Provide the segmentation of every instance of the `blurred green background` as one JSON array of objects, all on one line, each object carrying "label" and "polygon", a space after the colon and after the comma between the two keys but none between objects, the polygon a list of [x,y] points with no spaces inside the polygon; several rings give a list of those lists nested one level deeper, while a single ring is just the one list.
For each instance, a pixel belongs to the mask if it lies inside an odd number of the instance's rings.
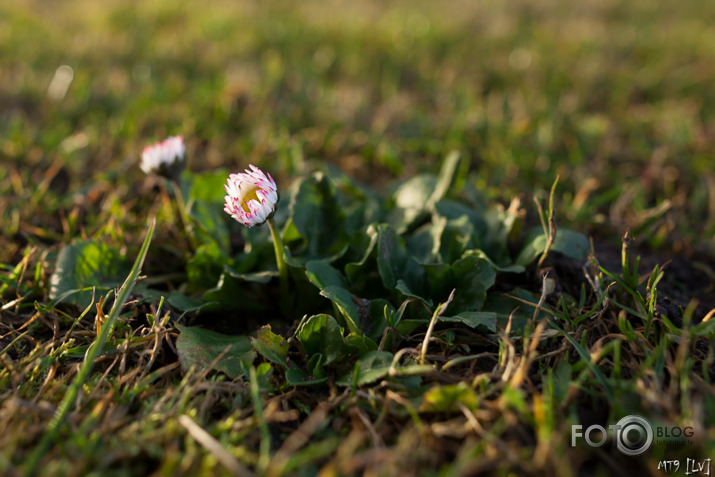
[{"label": "blurred green background", "polygon": [[458,149],[470,161],[474,183],[487,197],[505,202],[522,193],[528,206],[534,193],[544,195],[559,174],[558,218],[597,236],[618,238],[629,227],[649,246],[688,252],[713,243],[715,212],[715,2],[688,0],[654,2],[650,0],[520,1],[268,1],[67,1],[11,0],[0,3],[0,161],[0,207],[4,253],[12,255],[29,235],[52,242],[69,239],[82,226],[95,231],[111,218],[144,224],[146,219],[120,213],[117,204],[131,204],[142,176],[137,164],[143,146],[173,133],[185,136],[191,169],[244,168],[251,162],[268,169],[283,183],[328,161],[360,179],[379,185],[432,169],[449,150]]}]

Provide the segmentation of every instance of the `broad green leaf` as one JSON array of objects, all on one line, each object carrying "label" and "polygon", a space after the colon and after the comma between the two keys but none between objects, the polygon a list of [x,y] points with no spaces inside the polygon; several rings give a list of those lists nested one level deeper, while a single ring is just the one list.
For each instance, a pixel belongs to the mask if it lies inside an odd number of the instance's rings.
[{"label": "broad green leaf", "polygon": [[222,254],[228,254],[230,247],[230,237],[227,222],[227,216],[219,206],[212,202],[201,200],[195,200],[188,205],[190,215],[192,222],[189,226],[200,243],[205,244],[216,243]]},{"label": "broad green leaf", "polygon": [[[580,233],[568,229],[558,228],[556,232],[556,236],[552,245],[549,251],[558,252],[577,261],[582,262],[586,260],[590,249],[590,243],[588,237]],[[547,243],[547,238],[541,229],[534,229],[528,234],[526,244],[515,261],[516,265],[527,266],[535,259],[543,253]]]},{"label": "broad green leaf", "polygon": [[423,291],[425,274],[421,265],[407,253],[404,243],[393,228],[382,223],[378,228],[377,266],[384,285],[388,290],[395,290],[400,280],[404,282],[402,288],[408,290],[411,296],[421,296]]},{"label": "broad green leaf", "polygon": [[228,221],[222,206],[224,202],[225,191],[224,187],[229,174],[224,168],[216,171],[190,175],[190,187],[188,195],[185,199],[189,213],[194,222],[188,226],[194,228],[196,237],[203,244],[214,242],[218,245],[219,249],[222,254],[228,253],[229,247],[229,233],[227,225]]},{"label": "broad green leaf", "polygon": [[391,224],[401,233],[413,226],[420,219],[426,217],[427,212],[430,199],[434,193],[437,184],[437,180],[434,176],[427,174],[420,174],[408,180],[396,189],[393,195],[394,207],[388,217],[388,222]]},{"label": "broad green leaf", "polygon": [[319,385],[327,382],[328,378],[327,376],[319,378],[314,377],[309,375],[295,365],[296,364],[291,362],[291,366],[287,368],[285,372],[286,382],[291,386],[308,386]]},{"label": "broad green leaf", "polygon": [[436,215],[443,217],[449,220],[453,220],[465,217],[471,222],[476,230],[485,230],[487,226],[487,223],[484,217],[484,213],[482,210],[458,201],[449,199],[440,199],[434,206]]},{"label": "broad green leaf", "polygon": [[405,319],[401,320],[397,326],[395,327],[399,334],[406,335],[406,336],[413,332],[415,329],[421,326],[427,326],[429,322],[429,317],[425,317],[424,319]]},{"label": "broad green leaf", "polygon": [[377,257],[377,268],[380,273],[383,285],[389,290],[393,290],[397,285],[397,281],[400,276],[406,260],[407,255],[404,249],[404,245],[400,242],[400,238],[392,227],[382,224],[378,228]]},{"label": "broad green leaf", "polygon": [[202,300],[189,297],[176,290],[172,290],[166,297],[168,304],[180,312],[185,313],[199,310],[208,304]]},{"label": "broad green leaf", "polygon": [[358,247],[358,253],[362,251],[361,259],[357,262],[353,262],[345,264],[345,272],[348,279],[351,284],[355,284],[362,285],[362,282],[373,282],[369,279],[369,275],[375,273],[372,264],[374,264],[375,257],[379,235],[379,228],[378,224],[370,224],[362,236],[357,236],[350,245]]},{"label": "broad green leaf", "polygon": [[226,255],[222,253],[217,243],[212,241],[199,246],[194,252],[187,264],[186,269],[188,279],[191,284],[205,289],[209,288],[215,284],[223,271],[224,265],[227,259]]},{"label": "broad green leaf", "polygon": [[270,325],[266,325],[259,329],[255,338],[251,337],[250,341],[256,351],[268,360],[284,368],[287,366],[288,349],[289,347],[287,341],[279,335],[273,333]]},{"label": "broad green leaf", "polygon": [[451,263],[459,259],[466,251],[480,248],[480,242],[474,225],[466,214],[455,219],[451,219],[447,221],[441,235],[438,252],[443,263]]},{"label": "broad green leaf", "polygon": [[399,279],[395,288],[398,292],[402,293],[404,299],[415,299],[420,301],[424,303],[428,306],[431,307],[433,304],[432,300],[427,299],[413,292],[405,282],[403,279]]},{"label": "broad green leaf", "polygon": [[323,168],[337,188],[337,199],[341,208],[345,213],[344,229],[347,234],[363,231],[368,224],[381,221],[383,214],[382,201],[380,196],[374,189],[355,180],[336,167],[326,164]]},{"label": "broad green leaf", "polygon": [[343,233],[343,213],[335,197],[335,187],[323,173],[316,173],[303,179],[298,183],[296,191],[291,202],[291,210],[292,214],[290,218],[300,234],[305,240],[305,254],[309,257],[323,257],[331,255],[336,241]]},{"label": "broad green leaf", "polygon": [[382,338],[385,329],[388,325],[386,314],[394,316],[395,310],[391,303],[387,300],[378,298],[369,301],[369,319],[366,324],[364,321],[361,325],[364,327],[363,332],[372,339],[379,342]]},{"label": "broad green leaf", "polygon": [[448,191],[455,186],[455,180],[460,162],[460,153],[455,150],[451,150],[447,155],[442,162],[439,174],[432,194],[429,200],[429,205],[432,205],[446,196]]},{"label": "broad green leaf", "polygon": [[[50,279],[49,299],[54,300],[71,291],[89,287],[96,287],[100,290],[119,287],[129,271],[129,263],[117,250],[104,243],[91,240],[79,241],[63,247],[57,258],[55,270]],[[85,309],[92,301],[92,290],[87,290],[71,294],[63,299],[64,303],[70,303]]]},{"label": "broad green leaf", "polygon": [[225,191],[224,186],[227,182],[229,174],[227,170],[222,168],[211,172],[203,172],[200,174],[190,174],[191,187],[187,199],[190,201],[199,200],[216,204],[224,204]]},{"label": "broad green leaf", "polygon": [[203,294],[203,300],[207,302],[215,302],[220,309],[231,310],[240,310],[244,312],[256,312],[265,311],[267,297],[266,284],[277,275],[278,271],[270,271],[241,274],[233,272],[229,271],[222,274],[216,286]]},{"label": "broad green leaf", "polygon": [[347,289],[336,286],[329,286],[320,290],[320,294],[332,301],[334,305],[338,308],[342,316],[349,331],[357,333],[361,333],[360,325],[360,315],[357,303],[355,301],[352,294]]},{"label": "broad green leaf", "polygon": [[504,210],[502,207],[492,206],[483,210],[483,215],[486,225],[486,230],[483,236],[480,240],[480,247],[489,257],[493,261],[497,264],[502,266],[510,264],[512,260],[509,250],[509,246],[515,239],[515,235],[523,221],[518,212],[510,209]]},{"label": "broad green leaf", "polygon": [[234,259],[234,267],[237,271],[246,272],[255,269],[265,270],[267,268],[271,267],[275,268],[275,258],[274,249],[270,232],[268,226],[245,227],[236,223],[235,226],[243,238],[245,243],[243,253],[238,255]]},{"label": "broad green leaf", "polygon": [[326,314],[321,314],[312,316],[302,323],[301,327],[296,334],[298,339],[309,358],[313,355],[319,353],[324,357],[322,365],[329,365],[341,359],[347,355],[349,350],[344,340],[342,330],[335,318]]},{"label": "broad green leaf", "polygon": [[476,311],[481,309],[487,295],[487,291],[495,282],[496,274],[489,261],[472,252],[468,252],[464,256],[450,265],[443,265],[425,266],[432,289],[432,295],[436,301],[444,301],[454,288],[456,290],[455,297],[449,307],[449,313],[459,313],[463,311]]},{"label": "broad green leaf", "polygon": [[496,264],[481,250],[474,250],[469,252],[476,256],[484,259],[488,261],[493,269],[498,272],[507,273],[522,273],[525,271],[525,267],[520,265],[514,265],[500,266]]},{"label": "broad green leaf", "polygon": [[[500,292],[490,294],[483,306],[482,311],[487,311],[497,313],[497,322],[501,328],[506,326],[511,315],[512,323],[512,331],[518,331],[524,328],[527,321],[533,317],[538,298],[530,292],[524,289],[517,288],[507,293]],[[543,311],[539,314],[538,319],[545,319],[548,315]]]},{"label": "broad green leaf", "polygon": [[312,378],[322,378],[327,377],[324,368],[325,364],[325,358],[322,353],[318,352],[311,355],[310,356],[307,363],[307,368]]},{"label": "broad green leaf", "polygon": [[[388,375],[393,358],[393,354],[385,351],[372,351],[363,355],[358,361],[359,369],[357,383],[360,386],[372,383],[381,379]],[[341,386],[351,386],[353,382],[353,370],[339,379],[336,383]]]},{"label": "broad green leaf", "polygon": [[495,283],[496,273],[488,261],[475,255],[470,254],[454,262],[450,267],[454,274],[454,287],[457,290],[453,301],[451,305],[453,311],[460,310],[479,310],[482,306],[485,299],[487,290]]},{"label": "broad green leaf", "polygon": [[254,361],[256,355],[248,338],[244,336],[236,336],[226,335],[198,327],[188,327],[176,324],[180,333],[176,343],[177,351],[182,368],[187,371],[192,365],[202,370],[210,366],[218,356],[225,352],[221,358],[215,365],[213,369],[223,372],[232,379],[244,375],[248,365]]},{"label": "broad green leaf", "polygon": [[439,243],[436,250],[443,263],[450,263],[459,258],[465,251],[480,248],[483,237],[487,229],[487,223],[483,216],[482,212],[457,201],[443,199],[435,204],[435,212],[433,216],[433,222],[438,219],[446,221],[439,238]]},{"label": "broad green leaf", "polygon": [[449,316],[443,316],[439,318],[439,322],[456,323],[461,323],[475,329],[480,329],[483,331],[495,333],[497,330],[496,324],[497,320],[497,314],[494,312],[475,312],[465,311],[455,315]]},{"label": "broad green leaf", "polygon": [[424,224],[406,238],[406,248],[409,254],[418,262],[422,264],[433,263],[436,261],[440,261],[439,256],[439,252],[441,244],[441,239],[444,229],[447,224],[447,220],[443,217],[433,216],[431,223]]},{"label": "broad green leaf", "polygon": [[261,284],[265,284],[269,283],[272,279],[278,277],[278,272],[274,270],[267,271],[263,271],[247,273],[239,273],[234,270],[229,266],[225,266],[224,269],[226,273],[232,277],[243,281]]},{"label": "broad green leaf", "polygon": [[321,289],[330,286],[335,286],[343,288],[347,287],[346,280],[340,271],[328,264],[322,261],[313,260],[306,263],[306,274],[311,283]]},{"label": "broad green leaf", "polygon": [[376,351],[378,348],[378,344],[373,340],[367,336],[361,333],[350,333],[345,337],[345,341],[347,345],[357,350],[357,355],[362,356],[369,352]]}]

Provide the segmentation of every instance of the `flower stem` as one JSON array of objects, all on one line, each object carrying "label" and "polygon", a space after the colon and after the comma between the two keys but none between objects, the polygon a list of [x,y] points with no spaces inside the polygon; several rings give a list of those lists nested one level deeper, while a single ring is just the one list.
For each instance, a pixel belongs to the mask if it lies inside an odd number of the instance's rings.
[{"label": "flower stem", "polygon": [[198,246],[194,238],[192,223],[191,217],[190,217],[186,208],[186,204],[184,201],[180,182],[176,179],[172,179],[168,181],[172,190],[179,215],[182,225],[183,234],[191,251],[195,251]]},{"label": "flower stem", "polygon": [[283,243],[272,219],[269,219],[265,222],[268,224],[271,234],[273,242],[280,283],[281,305],[282,311],[284,315],[288,314],[290,308],[288,305],[289,296],[288,283],[288,271],[285,259],[285,255]]}]

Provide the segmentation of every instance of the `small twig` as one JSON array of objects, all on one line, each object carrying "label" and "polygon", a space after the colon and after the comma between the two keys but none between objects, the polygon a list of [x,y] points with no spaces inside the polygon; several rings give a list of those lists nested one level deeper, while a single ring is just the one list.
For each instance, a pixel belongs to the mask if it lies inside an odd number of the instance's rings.
[{"label": "small twig", "polygon": [[314,433],[320,429],[325,423],[330,407],[327,403],[323,402],[318,404],[308,417],[301,423],[299,427],[288,436],[271,460],[270,465],[266,471],[266,476],[277,476],[284,475],[285,471],[285,467],[291,456],[295,454],[299,449],[309,442]]},{"label": "small twig", "polygon": [[[549,198],[548,221],[548,232],[545,230],[547,241],[543,252],[539,260],[537,265],[541,267],[547,256],[550,249],[553,245],[556,235],[556,225],[554,217],[554,197],[557,184],[559,180],[559,176],[557,175],[550,192]],[[546,230],[543,220],[543,212],[539,203],[539,210],[542,221],[542,225]]]},{"label": "small twig", "polygon": [[239,476],[252,476],[256,475],[243,465],[221,445],[221,443],[212,436],[195,422],[188,415],[179,415],[178,422],[184,427],[191,437],[195,440],[217,459],[216,460],[220,463],[234,475]]},{"label": "small twig", "polygon": [[447,301],[439,305],[435,311],[432,317],[424,339],[421,351],[420,358],[420,364],[424,365],[428,346],[430,338],[437,320],[445,311],[454,298],[455,293],[457,289],[453,289],[448,298]]}]

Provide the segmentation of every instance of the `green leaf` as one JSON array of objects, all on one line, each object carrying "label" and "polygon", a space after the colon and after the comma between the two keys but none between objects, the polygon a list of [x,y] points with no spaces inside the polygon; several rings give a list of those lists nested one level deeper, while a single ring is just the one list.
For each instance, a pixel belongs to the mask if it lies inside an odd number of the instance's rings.
[{"label": "green leaf", "polygon": [[425,266],[432,289],[432,295],[436,301],[444,301],[454,288],[456,291],[455,296],[449,309],[451,313],[466,311],[476,311],[481,309],[486,298],[488,289],[495,283],[496,274],[489,261],[473,252],[467,252],[464,256],[450,265],[443,265]]},{"label": "green leaf", "polygon": [[362,356],[369,352],[376,351],[378,348],[378,344],[373,340],[367,336],[361,333],[349,333],[345,338],[345,343],[349,346],[357,350],[357,355]]},{"label": "green leaf", "polygon": [[306,274],[311,283],[321,289],[330,286],[334,286],[346,288],[347,284],[345,278],[339,270],[328,264],[322,261],[313,260],[306,263]]},{"label": "green leaf", "polygon": [[439,318],[439,322],[456,323],[463,323],[471,328],[493,333],[497,331],[496,325],[497,319],[497,313],[493,312],[473,312],[465,311],[452,316],[443,316]]},{"label": "green leaf", "polygon": [[338,190],[337,199],[345,215],[344,231],[348,234],[363,231],[368,224],[382,220],[383,210],[381,197],[374,189],[359,182],[350,177],[337,167],[324,163],[323,168]]},{"label": "green leaf", "polygon": [[420,301],[431,307],[433,302],[430,300],[419,295],[412,291],[404,280],[399,279],[395,288],[398,291],[402,294],[404,298],[408,299],[412,298]]},{"label": "green leaf", "polygon": [[329,365],[338,361],[347,355],[349,350],[344,340],[342,330],[335,318],[326,314],[321,314],[312,316],[303,322],[297,333],[297,338],[309,358],[315,354],[321,354],[323,358],[322,365]]},{"label": "green leaf", "polygon": [[310,373],[313,378],[321,378],[326,377],[326,373],[324,369],[325,364],[325,358],[322,353],[317,352],[311,355],[307,363],[307,367]]},{"label": "green leaf", "polygon": [[432,222],[424,224],[406,238],[406,247],[409,254],[417,261],[422,264],[440,261],[439,256],[442,235],[447,224],[447,220],[443,217],[433,216]]},{"label": "green leaf", "polygon": [[200,243],[205,244],[215,243],[222,254],[228,254],[230,247],[230,237],[227,222],[227,217],[222,208],[213,203],[202,200],[194,200],[188,206],[193,228],[196,236]]},{"label": "green leaf", "polygon": [[277,276],[278,271],[269,271],[249,273],[236,273],[229,267],[225,267],[225,271],[221,276],[216,286],[204,293],[202,298],[206,302],[214,302],[218,308],[226,310],[240,310],[244,312],[265,312],[267,296],[266,285],[271,279]]},{"label": "green leaf", "polygon": [[[370,351],[362,356],[358,361],[359,370],[358,374],[357,383],[360,386],[372,383],[381,379],[388,375],[393,358],[393,354],[385,351]],[[351,386],[353,382],[354,371],[351,371],[340,378],[336,383],[341,386]]]},{"label": "green leaf", "polygon": [[255,360],[256,355],[248,338],[244,336],[236,336],[226,335],[202,328],[181,326],[177,324],[177,328],[180,333],[176,343],[177,350],[182,369],[187,370],[192,366],[204,370],[213,363],[220,354],[226,352],[213,368],[224,373],[232,379],[244,375],[247,370],[247,366]]},{"label": "green leaf", "polygon": [[388,325],[386,314],[392,317],[395,313],[395,309],[389,301],[380,298],[376,299],[370,300],[369,305],[369,321],[361,323],[364,333],[375,341],[381,341],[385,329]]},{"label": "green leaf", "polygon": [[[483,307],[483,311],[488,311],[496,313],[497,317],[497,321],[501,327],[505,327],[510,317],[512,318],[512,333],[523,329],[527,321],[532,318],[534,314],[535,306],[538,302],[538,298],[528,291],[519,287],[505,294],[501,292],[490,294],[487,299]],[[542,310],[538,316],[538,319],[543,319],[549,316]]]},{"label": "green leaf", "polygon": [[323,173],[316,173],[299,181],[291,203],[291,214],[290,218],[298,231],[305,241],[304,245],[305,249],[304,254],[310,257],[323,257],[331,255],[333,246],[343,232],[343,213],[335,197],[335,187]]},{"label": "green leaf", "polygon": [[229,174],[224,168],[214,171],[190,175],[190,188],[186,199],[188,212],[193,221],[196,236],[202,244],[209,244],[215,242],[221,254],[227,254],[230,248],[230,240],[227,215],[223,211],[223,207],[225,192],[224,186]]},{"label": "green leaf", "polygon": [[425,217],[430,199],[434,192],[437,184],[437,180],[433,175],[427,174],[420,174],[408,180],[396,189],[393,195],[394,207],[388,217],[388,222],[391,224],[401,233],[413,226],[417,221]]},{"label": "green leaf", "polygon": [[213,241],[200,245],[189,260],[186,268],[188,280],[191,284],[205,289],[211,287],[216,283],[220,276],[227,258],[221,251],[217,243]]},{"label": "green leaf", "polygon": [[401,279],[404,283],[401,288],[409,293],[409,296],[421,296],[423,290],[425,274],[421,265],[408,254],[404,244],[393,228],[385,224],[380,224],[377,228],[378,233],[377,264],[378,270],[384,286],[389,290],[395,290]]},{"label": "green leaf", "polygon": [[474,389],[465,382],[460,382],[454,385],[437,386],[431,389],[424,394],[423,401],[419,411],[428,412],[460,412],[459,403],[471,410],[477,409],[478,405],[478,398]]},{"label": "green leaf", "polygon": [[215,204],[224,204],[225,191],[224,186],[227,182],[229,172],[225,169],[221,168],[210,172],[203,172],[200,174],[190,174],[191,186],[188,197],[188,201],[193,201],[198,200]]},{"label": "green leaf", "polygon": [[525,267],[520,265],[516,265],[500,266],[496,264],[481,250],[474,250],[469,252],[476,256],[484,259],[488,261],[491,266],[495,271],[505,273],[522,273],[525,271]]},{"label": "green leaf", "polygon": [[480,248],[496,263],[500,265],[510,264],[512,260],[509,247],[520,228],[523,220],[520,216],[518,211],[509,209],[505,210],[500,207],[490,207],[483,210],[483,218],[485,222],[485,231],[483,236],[480,240]]},{"label": "green leaf", "polygon": [[371,274],[375,274],[374,269],[374,263],[379,235],[379,226],[376,224],[372,224],[366,228],[365,233],[358,236],[351,242],[351,246],[358,247],[358,252],[362,251],[362,258],[357,262],[353,262],[345,264],[345,272],[348,279],[351,284],[360,284],[369,282],[372,283]]},{"label": "green leaf", "polygon": [[397,332],[403,335],[408,335],[414,331],[417,327],[428,325],[429,321],[429,318],[425,318],[421,319],[402,319],[396,327]]},{"label": "green leaf", "polygon": [[419,221],[427,217],[427,213],[433,210],[436,203],[445,197],[447,193],[454,183],[457,170],[460,160],[458,151],[451,151],[444,160],[438,178],[430,174],[420,174],[408,180],[396,189],[392,197],[395,206],[388,216],[388,222],[396,228],[399,233],[403,233],[419,223]]},{"label": "green leaf", "polygon": [[299,368],[293,363],[291,361],[291,366],[285,370],[286,382],[291,386],[308,386],[319,385],[327,382],[328,378],[327,376],[319,378],[314,377],[309,375]]},{"label": "green leaf", "polygon": [[176,290],[172,290],[166,297],[168,304],[177,310],[182,313],[186,313],[199,310],[208,304],[205,301],[189,297]]},{"label": "green leaf", "polygon": [[[571,230],[562,228],[558,228],[556,232],[556,236],[552,245],[550,251],[560,253],[575,260],[582,262],[586,260],[590,249],[590,242],[587,236]],[[515,261],[516,265],[527,266],[535,259],[543,253],[547,242],[547,237],[543,234],[543,230],[539,228],[534,228],[527,236],[526,244]]]},{"label": "green leaf", "polygon": [[125,258],[115,249],[110,247],[106,244],[91,240],[77,242],[63,247],[57,258],[55,270],[50,279],[49,299],[53,300],[58,299],[67,293],[71,293],[63,298],[62,302],[74,304],[84,309],[90,305],[93,294],[91,290],[79,291],[75,294],[70,292],[88,287],[96,287],[100,289],[116,288],[121,285],[129,270],[129,265]]},{"label": "green leaf", "polygon": [[358,307],[352,295],[347,289],[336,286],[329,286],[320,290],[320,294],[332,301],[334,305],[336,305],[345,321],[345,323],[350,332],[361,333],[360,324],[360,316]]},{"label": "green leaf", "polygon": [[457,171],[460,163],[460,153],[455,150],[451,150],[443,160],[434,190],[428,202],[430,206],[441,200],[454,185]]},{"label": "green leaf", "polygon": [[278,272],[274,270],[246,273],[240,273],[234,270],[229,266],[225,266],[224,269],[226,273],[232,277],[237,279],[243,281],[261,284],[265,284],[269,283],[272,279],[278,277]]},{"label": "green leaf", "polygon": [[256,351],[268,360],[284,368],[287,366],[288,350],[289,347],[287,341],[279,335],[273,333],[270,325],[266,325],[259,329],[255,338],[251,337],[250,341]]}]

